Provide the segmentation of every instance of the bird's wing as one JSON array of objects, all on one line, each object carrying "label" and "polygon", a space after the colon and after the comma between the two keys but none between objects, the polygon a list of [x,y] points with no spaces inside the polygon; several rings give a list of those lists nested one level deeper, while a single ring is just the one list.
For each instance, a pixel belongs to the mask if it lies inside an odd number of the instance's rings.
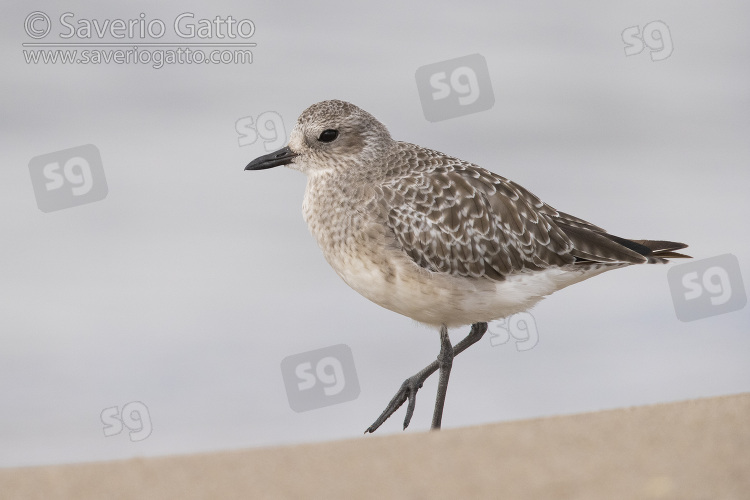
[{"label": "bird's wing", "polygon": [[413,261],[428,270],[462,276],[481,277],[499,280],[514,272],[574,264],[579,261],[614,263],[639,263],[647,261],[643,256],[611,239],[604,230],[585,221],[557,211],[517,184],[475,165],[422,148],[415,158],[410,159],[411,168],[407,171],[395,167],[389,170],[387,180],[382,185],[382,213],[397,242]]}]

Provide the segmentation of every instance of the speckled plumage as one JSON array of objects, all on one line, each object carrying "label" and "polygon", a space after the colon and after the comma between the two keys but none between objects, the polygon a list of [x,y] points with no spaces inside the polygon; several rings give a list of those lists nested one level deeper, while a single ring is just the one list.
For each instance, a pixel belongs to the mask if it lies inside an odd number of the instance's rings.
[{"label": "speckled plumage", "polygon": [[[605,271],[634,264],[666,262],[667,257],[684,257],[674,251],[686,245],[665,241],[629,240],[613,236],[595,225],[552,208],[519,185],[481,167],[419,146],[393,140],[384,125],[366,112],[349,103],[335,100],[317,103],[301,113],[287,147],[253,161],[246,168],[253,171],[283,165],[302,171],[309,176],[303,204],[303,215],[328,262],[348,285],[375,303],[426,324],[440,327],[441,351],[436,361],[405,381],[382,415],[365,432],[373,432],[408,399],[404,428],[409,425],[418,389],[437,368],[441,369],[432,427],[439,429],[453,356],[479,340],[487,329],[488,321],[526,310],[551,293]],[[471,333],[453,347],[446,328],[472,323]]]},{"label": "speckled plumage", "polygon": [[[519,185],[481,167],[420,146],[393,140],[384,125],[362,109],[342,101],[323,101],[303,111],[291,135],[289,150],[296,155],[287,165],[309,175],[303,206],[304,217],[330,265],[350,286],[374,302],[426,324],[454,326],[501,318],[528,308],[552,292],[602,272],[632,264],[664,261],[658,252],[685,247],[679,244],[666,244],[658,248],[614,237],[595,225],[556,210]],[[339,136],[329,144],[318,140],[322,130],[337,130]]]}]

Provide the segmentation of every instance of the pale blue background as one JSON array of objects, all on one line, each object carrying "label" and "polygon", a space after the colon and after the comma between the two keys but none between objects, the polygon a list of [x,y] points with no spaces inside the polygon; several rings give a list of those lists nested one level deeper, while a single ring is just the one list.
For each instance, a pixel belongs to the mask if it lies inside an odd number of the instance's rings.
[{"label": "pale blue background", "polygon": [[[518,182],[554,206],[627,237],[685,240],[696,259],[735,253],[747,283],[750,276],[750,240],[747,220],[750,153],[748,4],[744,2],[505,2],[480,5],[388,2],[355,5],[345,2],[215,2],[209,7],[192,1],[164,5],[72,1],[6,5],[1,21],[2,84],[0,134],[5,167],[0,171],[0,467],[88,461],[350,438],[358,441],[403,380],[437,356],[438,334],[368,302],[346,286],[327,265],[300,216],[305,176],[287,169],[244,173],[243,166],[266,151],[261,142],[239,148],[235,122],[271,110],[282,115],[288,133],[300,111],[316,101],[336,97],[358,104],[387,124],[393,136],[473,161]],[[534,309],[540,343],[521,353],[510,343],[492,348],[488,337],[455,360],[444,418],[446,428],[750,391],[750,309],[683,324],[675,316],[666,275],[668,266],[643,266],[609,273],[556,294]],[[31,10],[45,10],[53,19],[70,10],[79,18],[136,18],[140,12],[169,21],[186,10],[207,18],[230,15],[256,22],[254,63],[248,66],[48,65],[25,65],[22,54],[23,21]],[[110,192],[104,201],[46,214],[38,210],[26,165],[35,156],[89,143],[99,147]],[[487,59],[496,102],[490,111],[430,124],[423,116],[414,76],[420,66],[477,52]],[[362,393],[355,401],[303,413],[289,409],[279,365],[286,356],[341,343],[352,348]],[[662,19],[670,28],[675,52],[666,60],[653,63],[647,53],[625,57],[622,30]],[[148,406],[154,432],[144,441],[131,442],[125,434],[104,438],[101,411],[138,400]],[[436,381],[430,380],[421,391],[410,433],[429,428]],[[381,429],[382,433],[400,432],[403,409]]]}]

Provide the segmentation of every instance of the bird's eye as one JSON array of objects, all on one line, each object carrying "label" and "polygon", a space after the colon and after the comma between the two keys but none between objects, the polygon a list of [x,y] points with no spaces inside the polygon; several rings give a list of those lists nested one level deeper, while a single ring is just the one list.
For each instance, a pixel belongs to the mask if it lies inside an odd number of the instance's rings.
[{"label": "bird's eye", "polygon": [[337,130],[331,129],[327,129],[322,132],[321,133],[318,139],[320,142],[324,142],[327,143],[331,142],[337,138],[339,134]]}]

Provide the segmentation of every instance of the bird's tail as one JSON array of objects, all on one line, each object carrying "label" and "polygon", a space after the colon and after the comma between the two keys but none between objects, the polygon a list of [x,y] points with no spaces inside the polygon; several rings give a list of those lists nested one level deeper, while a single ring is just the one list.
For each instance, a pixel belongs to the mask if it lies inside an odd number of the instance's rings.
[{"label": "bird's tail", "polygon": [[599,233],[603,236],[627,248],[636,252],[646,258],[646,262],[651,264],[658,263],[667,263],[669,258],[692,258],[691,256],[679,253],[675,251],[689,246],[683,243],[667,241],[653,240],[632,240],[619,237],[606,233]]},{"label": "bird's tail", "polygon": [[648,263],[666,263],[668,258],[691,258],[691,256],[674,251],[686,248],[688,245],[683,243],[667,241],[645,240],[630,240],[637,244],[647,248],[650,252],[646,253],[638,252],[648,258]]}]

